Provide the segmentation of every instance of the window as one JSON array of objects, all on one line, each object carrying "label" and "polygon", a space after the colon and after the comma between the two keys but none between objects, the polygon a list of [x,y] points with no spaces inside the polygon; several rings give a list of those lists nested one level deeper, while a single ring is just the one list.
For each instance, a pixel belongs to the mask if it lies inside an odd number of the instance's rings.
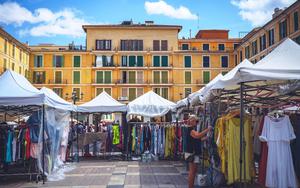
[{"label": "window", "polygon": [[96,88],[96,96],[97,96],[103,92],[104,90],[107,94],[111,95],[111,90],[113,89],[109,88]]},{"label": "window", "polygon": [[287,20],[282,21],[284,22],[279,23],[279,39],[281,40],[287,36]]},{"label": "window", "polygon": [[250,56],[250,46],[246,46],[248,47],[245,47],[245,57],[247,60]]},{"label": "window", "polygon": [[135,99],[136,97],[136,88],[128,88],[129,92],[128,92],[129,94],[128,99],[129,97],[129,101],[131,101]]},{"label": "window", "polygon": [[221,64],[222,68],[227,68],[228,66],[228,56],[221,56]]},{"label": "window", "polygon": [[80,88],[73,88],[73,92],[71,93],[75,92],[76,96],[77,99],[81,99],[80,98],[81,93]]},{"label": "window", "polygon": [[299,23],[298,18],[299,20],[298,13],[299,12],[294,12],[293,16],[294,18],[294,31],[297,31],[299,28]]},{"label": "window", "polygon": [[168,83],[168,71],[161,71],[161,83],[166,84]]},{"label": "window", "polygon": [[153,40],[153,51],[160,51],[160,40]]},{"label": "window", "polygon": [[53,88],[53,90],[58,96],[63,97],[63,89],[61,88]]},{"label": "window", "polygon": [[110,84],[112,81],[112,72],[110,71],[96,71],[96,83],[99,84]]},{"label": "window", "polygon": [[62,82],[62,71],[55,71],[55,84],[61,84]]},{"label": "window", "polygon": [[161,43],[161,51],[168,51],[168,41],[166,40],[162,40]]},{"label": "window", "polygon": [[240,45],[238,43],[234,43],[234,49],[238,49],[236,48]]},{"label": "window", "polygon": [[243,51],[241,49],[240,54],[240,62],[244,61],[243,60]]},{"label": "window", "polygon": [[134,84],[135,82],[136,84],[136,72],[134,71],[128,71],[129,78],[128,83]]},{"label": "window", "polygon": [[33,71],[33,83],[36,84],[44,84],[45,82],[45,72],[43,71]]},{"label": "window", "polygon": [[111,50],[111,40],[96,40],[96,50]]},{"label": "window", "polygon": [[154,84],[158,84],[162,83],[163,84],[167,84],[168,82],[168,71],[153,71],[153,82]]},{"label": "window", "polygon": [[189,50],[189,44],[182,44],[182,50]]},{"label": "window", "polygon": [[210,49],[209,45],[210,44],[203,44],[203,51],[209,51],[209,47]]},{"label": "window", "polygon": [[185,84],[191,84],[192,82],[192,75],[191,71],[185,71]]},{"label": "window", "polygon": [[223,76],[227,74],[229,72],[227,71],[222,71],[222,74]]},{"label": "window", "polygon": [[143,88],[137,88],[137,97],[141,96],[142,94],[143,96],[144,90]]},{"label": "window", "polygon": [[136,63],[136,56],[129,56],[129,67],[135,67]]},{"label": "window", "polygon": [[160,82],[160,71],[153,71],[153,80],[154,84],[159,84]]},{"label": "window", "polygon": [[206,67],[210,67],[210,56],[203,56],[203,67],[208,68]]},{"label": "window", "polygon": [[80,84],[80,71],[73,71],[73,84]]},{"label": "window", "polygon": [[153,88],[153,91],[157,94],[166,99],[168,99],[169,92],[169,88]]},{"label": "window", "polygon": [[121,51],[143,51],[143,40],[121,40]]},{"label": "window", "polygon": [[73,67],[80,67],[81,65],[81,56],[73,56]]},{"label": "window", "polygon": [[128,60],[127,56],[122,56],[121,58],[121,62],[122,66],[127,67],[128,65]]},{"label": "window", "polygon": [[190,68],[191,66],[191,56],[184,56],[184,65],[186,68]]},{"label": "window", "polygon": [[186,88],[184,89],[185,97],[186,99],[189,95],[190,94],[192,93],[192,88]]},{"label": "window", "polygon": [[136,66],[139,67],[143,67],[143,65],[144,57],[142,56],[137,56],[137,62]]},{"label": "window", "polygon": [[14,72],[15,68],[15,63],[12,63],[12,69]]},{"label": "window", "polygon": [[252,49],[252,56],[256,55],[257,53],[257,41],[254,41],[254,43],[253,41],[251,45]]},{"label": "window", "polygon": [[40,67],[43,67],[43,56],[41,55],[35,55],[34,58],[34,67],[38,67],[36,68]]},{"label": "window", "polygon": [[144,72],[142,71],[137,71],[136,75],[137,73],[137,82],[136,83],[140,84],[144,83]]},{"label": "window", "polygon": [[168,56],[164,56],[164,55],[162,56],[153,56],[153,66],[156,67],[168,67]]},{"label": "window", "polygon": [[4,53],[7,54],[8,47],[8,43],[6,39],[5,38],[4,45]]},{"label": "window", "polygon": [[65,66],[63,65],[64,63],[64,59],[63,55],[53,55],[53,67],[61,67]]},{"label": "window", "polygon": [[266,36],[264,33],[264,35],[260,37],[260,51],[262,51],[266,49]]},{"label": "window", "polygon": [[268,36],[269,34],[268,38],[269,36],[268,40],[269,38],[269,46],[272,46],[275,42],[274,33],[274,29],[272,29],[268,31]]},{"label": "window", "polygon": [[235,66],[239,63],[237,62],[238,60],[237,59],[237,55],[235,53],[234,58],[235,62]]},{"label": "window", "polygon": [[7,59],[4,59],[3,62],[3,68],[5,72],[7,69]]},{"label": "window", "polygon": [[162,67],[168,67],[168,56],[161,56],[161,61],[162,59],[161,63],[162,61],[161,66]]},{"label": "window", "polygon": [[95,66],[98,67],[110,67],[114,66],[113,59],[113,55],[109,56],[111,55],[101,55],[103,56],[99,55],[101,56],[96,56],[96,62]]},{"label": "window", "polygon": [[218,44],[218,50],[220,51],[224,51],[225,49],[225,45],[223,44]]},{"label": "window", "polygon": [[203,83],[205,84],[209,83],[210,79],[210,72],[208,71],[203,71]]},{"label": "window", "polygon": [[14,44],[13,47],[12,55],[15,59],[15,50],[16,46]]}]

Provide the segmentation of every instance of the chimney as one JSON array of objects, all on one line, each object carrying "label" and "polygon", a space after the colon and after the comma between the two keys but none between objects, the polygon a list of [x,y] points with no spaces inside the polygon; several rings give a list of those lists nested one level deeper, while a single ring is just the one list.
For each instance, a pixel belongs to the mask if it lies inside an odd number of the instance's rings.
[{"label": "chimney", "polygon": [[152,25],[154,25],[154,21],[145,21],[145,25],[147,26]]},{"label": "chimney", "polygon": [[275,7],[274,12],[272,16],[273,19],[283,12],[283,9],[277,8],[276,9]]}]

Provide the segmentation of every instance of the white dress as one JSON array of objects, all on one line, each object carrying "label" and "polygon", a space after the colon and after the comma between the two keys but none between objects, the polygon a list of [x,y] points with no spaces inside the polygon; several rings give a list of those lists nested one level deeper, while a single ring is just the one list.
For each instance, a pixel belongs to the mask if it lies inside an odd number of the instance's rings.
[{"label": "white dress", "polygon": [[268,154],[266,174],[266,187],[283,188],[297,187],[296,178],[294,169],[292,156],[290,146],[290,140],[295,139],[296,137],[292,126],[289,117],[285,116],[277,119],[272,117],[266,116],[264,121],[264,125],[262,133],[260,137],[261,140],[267,142],[268,146]]}]

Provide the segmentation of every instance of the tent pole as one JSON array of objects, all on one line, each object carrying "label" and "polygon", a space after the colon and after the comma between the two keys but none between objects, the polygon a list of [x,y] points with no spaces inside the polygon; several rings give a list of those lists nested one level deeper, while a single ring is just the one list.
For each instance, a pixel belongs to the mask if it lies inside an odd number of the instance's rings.
[{"label": "tent pole", "polygon": [[244,127],[244,83],[240,83],[240,162],[240,187],[242,187],[242,181],[243,183],[242,175],[243,169],[242,171],[243,163],[243,156],[244,150],[243,143],[244,137],[243,139]]},{"label": "tent pole", "polygon": [[77,161],[75,162],[79,162],[79,144],[78,146],[79,143],[79,139],[78,141],[79,136],[78,129],[79,124],[78,121],[78,112],[76,112],[77,128]]},{"label": "tent pole", "polygon": [[42,114],[42,146],[43,144],[42,149],[43,147],[42,152],[42,172],[43,178],[42,176],[43,182],[44,185],[45,183],[45,134],[44,136],[45,132],[45,105],[43,105],[42,108],[43,113]]}]

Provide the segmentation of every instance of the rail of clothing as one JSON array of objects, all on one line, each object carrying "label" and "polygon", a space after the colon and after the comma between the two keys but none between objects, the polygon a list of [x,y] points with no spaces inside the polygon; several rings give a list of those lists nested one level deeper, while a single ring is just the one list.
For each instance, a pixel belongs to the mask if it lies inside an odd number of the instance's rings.
[{"label": "rail of clothing", "polygon": [[186,151],[187,147],[186,139],[188,131],[187,127],[182,123],[131,123],[130,138],[129,149],[132,155],[140,155],[147,151],[151,152],[153,155],[157,156],[162,159],[171,159],[181,154]]},{"label": "rail of clothing", "polygon": [[244,152],[242,168],[242,174],[240,174],[240,116],[239,112],[235,111],[222,116],[217,121],[215,125],[214,135],[219,155],[221,159],[220,170],[224,174],[228,184],[233,184],[240,181],[240,177],[243,182],[253,182],[255,181],[265,187],[297,187],[296,175],[300,178],[300,163],[298,162],[300,147],[300,142],[298,134],[300,138],[300,115],[295,115],[289,116],[282,113],[257,113],[247,114],[244,118],[244,129],[243,136]]}]

